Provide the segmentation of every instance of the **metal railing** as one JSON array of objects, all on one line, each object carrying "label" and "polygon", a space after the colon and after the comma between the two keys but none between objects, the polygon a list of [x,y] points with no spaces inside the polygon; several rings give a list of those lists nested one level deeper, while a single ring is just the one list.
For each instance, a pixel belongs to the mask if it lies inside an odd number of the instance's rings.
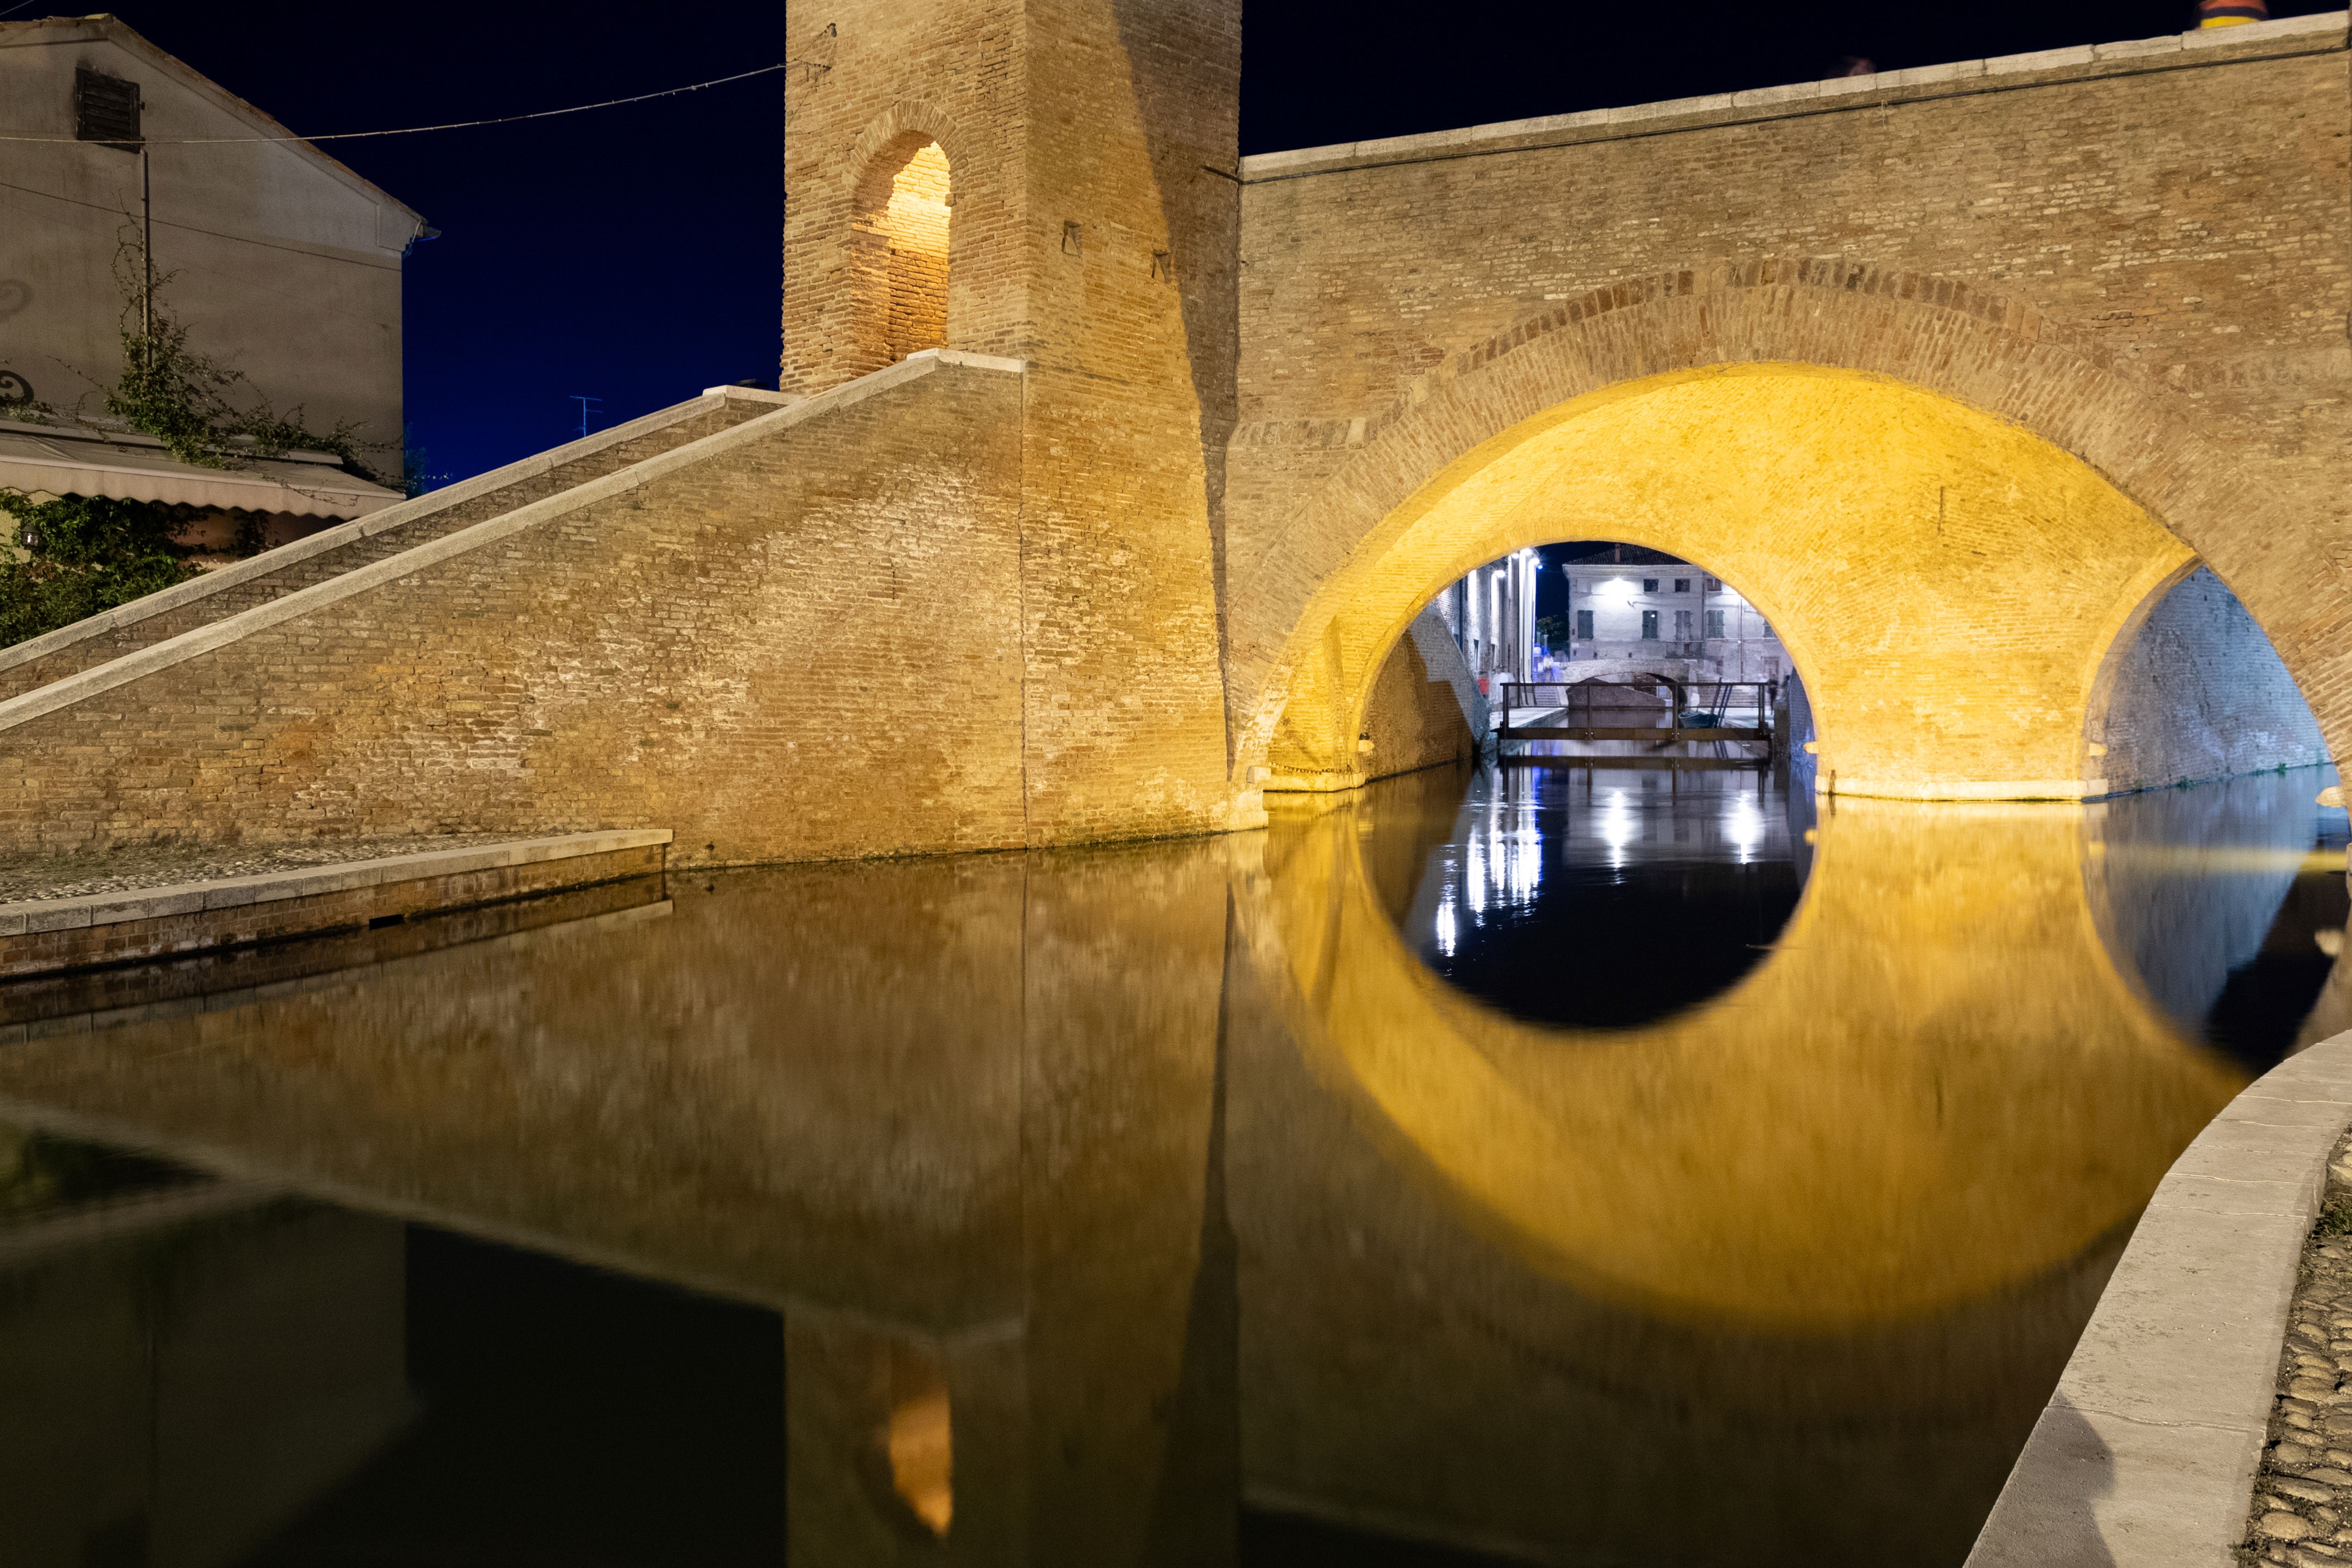
[{"label": "metal railing", "polygon": [[[1501,685],[1499,740],[1647,741],[1651,742],[1719,741],[1772,745],[1771,708],[1776,681],[1688,681],[1664,675],[1643,675],[1625,679],[1595,679],[1572,682],[1508,682]],[[1514,721],[1519,710],[1532,710],[1538,722],[1524,725]]]}]

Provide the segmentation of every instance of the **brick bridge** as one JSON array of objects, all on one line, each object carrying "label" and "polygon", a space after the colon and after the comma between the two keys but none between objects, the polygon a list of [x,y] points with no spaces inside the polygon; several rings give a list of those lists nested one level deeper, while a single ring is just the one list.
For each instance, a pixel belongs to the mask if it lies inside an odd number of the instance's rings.
[{"label": "brick bridge", "polygon": [[1236,0],[1066,0],[992,6],[847,0],[793,12],[782,394],[722,391],[290,546],[0,656],[0,823],[18,852],[428,833],[673,826],[681,863],[946,851],[1226,829],[1260,822],[1266,789],[1331,789],[1456,754],[1467,736],[1450,689],[1403,629],[1442,584],[1510,548],[1562,537],[1616,538],[1683,554],[1739,587],[1780,629],[1813,694],[1823,780],[1843,793],[1928,798],[2076,797],[2314,754],[2295,686],[2335,748],[2352,742],[2352,175],[2345,14],[1238,160]]}]

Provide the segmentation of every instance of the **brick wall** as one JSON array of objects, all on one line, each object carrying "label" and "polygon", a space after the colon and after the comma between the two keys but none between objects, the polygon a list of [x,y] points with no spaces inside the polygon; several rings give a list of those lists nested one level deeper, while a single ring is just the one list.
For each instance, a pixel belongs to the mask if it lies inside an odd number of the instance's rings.
[{"label": "brick wall", "polygon": [[1478,695],[1473,675],[1438,611],[1433,607],[1417,616],[1381,666],[1368,700],[1361,734],[1372,743],[1369,752],[1360,752],[1362,769],[1369,777],[1381,777],[1471,758],[1477,749],[1472,725],[1483,736],[1485,705]]},{"label": "brick wall", "polygon": [[677,830],[673,864],[1002,847],[1023,843],[1017,540],[1019,376],[1003,371],[920,363],[870,395],[775,413],[668,460],[667,471],[585,502],[547,501],[538,521],[495,538],[9,729],[0,753],[0,842],[17,849],[71,853],[168,840],[266,843],[335,837],[654,826]]},{"label": "brick wall", "polygon": [[2310,710],[2263,631],[2211,571],[2200,568],[2179,583],[2154,607],[2121,660],[2103,726],[2105,776],[2112,790],[2130,790],[2322,763],[2329,754]]},{"label": "brick wall", "polygon": [[[1237,0],[856,0],[790,12],[782,385],[818,393],[874,371],[891,351],[867,210],[915,151],[935,142],[949,162],[948,346],[1019,357],[1023,378],[962,370],[893,387],[136,679],[5,731],[0,841],[53,852],[156,840],[649,826],[676,828],[677,861],[870,854],[1212,830],[1260,820],[1253,777],[1269,764],[1349,783],[1368,706],[1406,757],[1444,752],[1443,706],[1409,679],[1378,695],[1393,630],[1444,583],[1514,545],[1606,531],[1726,571],[1771,615],[1819,703],[1825,770],[1911,792],[2070,789],[2084,767],[2088,645],[2193,549],[2245,598],[2326,725],[2352,735],[2352,583],[2337,556],[2352,522],[2347,71],[2341,31],[2282,21],[2189,46],[2179,39],[1250,161],[1234,184]],[[1802,473],[1783,467],[1785,409],[1727,373],[1668,447],[1634,420],[1503,506],[1461,502],[1534,432],[1761,360],[1831,368],[1873,388]],[[2040,550],[2054,591],[2025,619],[1986,563]],[[2008,663],[1979,679],[1990,625]]]},{"label": "brick wall", "polygon": [[[1698,365],[1781,358],[1892,376],[2003,416],[2082,458],[2214,565],[2257,614],[2323,721],[2352,735],[2352,595],[2334,543],[2352,526],[2352,358],[2344,333],[2352,280],[2347,151],[2352,100],[2340,15],[2174,38],[1377,143],[1253,158],[1245,163],[1237,426],[1227,466],[1229,712],[1246,762],[1323,644],[1322,586],[1480,460],[1481,446],[1574,398]],[[1580,519],[1512,542],[1591,535]]]},{"label": "brick wall", "polygon": [[204,626],[610,473],[772,410],[774,402],[730,397],[654,429],[570,456],[506,482],[461,498],[441,491],[399,509],[415,519],[372,533],[348,524],[348,541],[313,552],[257,557],[239,572],[240,582],[191,584],[209,591],[159,610],[139,601],[125,609],[145,612],[0,669],[0,699],[12,697]]},{"label": "brick wall", "polygon": [[868,329],[872,293],[858,237],[864,212],[918,138],[946,153],[950,195],[945,333],[949,348],[1019,357],[1028,367],[1020,439],[1024,760],[1031,837],[1043,843],[1213,829],[1255,821],[1255,794],[1229,783],[1216,601],[1222,457],[1231,422],[1239,193],[1218,171],[1234,166],[1240,41],[1238,0],[1031,0],[942,7],[905,0],[861,0],[788,13],[795,57],[820,62],[789,77],[782,386],[813,392],[873,370],[887,349]]}]

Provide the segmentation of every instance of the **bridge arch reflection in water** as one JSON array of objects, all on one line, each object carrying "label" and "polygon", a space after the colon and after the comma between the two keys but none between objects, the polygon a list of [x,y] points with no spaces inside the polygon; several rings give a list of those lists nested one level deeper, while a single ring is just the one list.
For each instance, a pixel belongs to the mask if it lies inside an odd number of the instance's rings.
[{"label": "bridge arch reflection in water", "polygon": [[[1277,826],[1268,846],[1269,893],[1251,931],[1261,957],[1282,967],[1287,1020],[1319,1075],[1371,1110],[1391,1149],[1442,1183],[1468,1221],[1538,1268],[1644,1313],[1780,1332],[1835,1332],[1947,1310],[2059,1269],[2128,1223],[2177,1152],[2247,1078],[2159,1004],[2143,965],[2176,994],[2212,987],[2251,930],[2255,944],[2304,858],[2312,815],[2245,814],[2289,843],[2165,847],[2164,816],[2200,791],[2091,805],[1934,805],[1841,799],[1818,826],[1804,896],[1769,953],[1727,991],[1638,1028],[1565,1027],[1529,1022],[1456,991],[1423,963],[1398,922],[1430,907],[1417,860],[1458,828],[1449,790],[1411,785]],[[2205,924],[2207,952],[2156,952],[2146,884],[2169,856],[2236,868],[2234,888],[2200,877],[2191,896],[2237,898],[2246,912]],[[1499,900],[1528,896],[1545,851],[1531,821],[1496,810],[1498,784],[1482,778],[1462,815],[1488,816],[1486,879]],[[2310,794],[2309,773],[2269,787]]]},{"label": "bridge arch reflection in water", "polygon": [[[1514,1016],[1448,984],[1421,961],[1418,901],[1465,826],[1513,837],[1497,886],[1559,887],[1561,836],[1484,779],[1444,771],[1391,782],[1256,836],[1071,852],[681,878],[627,912],[26,1035],[0,1055],[9,1117],[160,1152],[323,1201],[393,1261],[404,1221],[472,1234],[719,1295],[770,1314],[768,1377],[786,1456],[788,1561],[826,1564],[1134,1561],[1295,1562],[1251,1544],[1299,1518],[1563,1562],[1957,1563],[2047,1392],[2154,1175],[2245,1071],[2194,1035],[2307,882],[2312,773],[2091,807],[1958,808],[1838,801],[1811,845],[1765,793],[1717,800],[1724,840],[1685,848],[1769,869],[1814,855],[1801,900],[1750,967],[1692,1006],[1631,1025],[1561,1027]],[[335,1279],[319,1322],[389,1323],[370,1277]],[[1636,831],[1590,842],[1633,867],[1674,820],[1626,800]],[[257,1238],[290,1277],[318,1273],[308,1229]],[[105,1500],[20,1486],[58,1512]],[[68,1255],[48,1278],[113,1289]],[[398,1340],[369,1351],[397,1394]],[[298,1378],[270,1408],[307,1409]],[[31,1317],[10,1342],[42,1352]]]}]

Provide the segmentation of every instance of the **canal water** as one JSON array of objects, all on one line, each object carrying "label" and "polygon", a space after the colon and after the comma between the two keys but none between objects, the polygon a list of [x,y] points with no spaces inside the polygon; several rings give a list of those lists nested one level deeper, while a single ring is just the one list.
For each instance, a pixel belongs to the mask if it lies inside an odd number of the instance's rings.
[{"label": "canal water", "polygon": [[1420,774],[1282,810],[1265,833],[1110,849],[670,876],[299,945],[0,993],[0,1563],[224,1564],[1958,1564],[2157,1180],[2212,1113],[2266,1064],[2347,1026],[2345,816],[2313,804],[2333,773],[2292,773],[2077,806],[1823,802],[1757,773],[1554,764]]}]

